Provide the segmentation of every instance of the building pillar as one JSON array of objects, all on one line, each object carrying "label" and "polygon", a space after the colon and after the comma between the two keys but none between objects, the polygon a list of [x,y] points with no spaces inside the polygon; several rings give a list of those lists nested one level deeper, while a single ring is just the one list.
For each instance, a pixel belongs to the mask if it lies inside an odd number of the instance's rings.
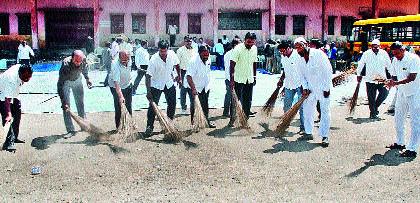
[{"label": "building pillar", "polygon": [[321,13],[322,27],[321,25],[322,29],[322,36],[321,34],[322,41],[325,41],[327,37],[328,20],[326,13],[327,4],[327,0],[322,0],[322,9]]},{"label": "building pillar", "polygon": [[158,43],[160,39],[159,37],[160,33],[160,0],[155,0],[154,4],[155,16],[155,45],[157,48],[158,44]]},{"label": "building pillar", "polygon": [[213,43],[216,44],[218,39],[218,13],[217,0],[213,0],[213,10],[212,14],[213,24]]},{"label": "building pillar", "polygon": [[270,39],[274,39],[275,35],[275,17],[276,13],[275,2],[277,1],[273,0],[269,0],[270,4],[270,12],[269,19],[270,17],[269,26],[269,33]]},{"label": "building pillar", "polygon": [[31,16],[31,29],[32,47],[34,49],[39,49],[38,42],[38,26],[37,9],[37,0],[30,0],[31,10],[30,8]]},{"label": "building pillar", "polygon": [[379,16],[379,0],[372,0],[372,16],[370,17],[374,18],[378,18]]},{"label": "building pillar", "polygon": [[93,1],[94,19],[94,37],[93,35],[94,41],[94,47],[98,47],[99,45],[99,25],[100,9],[99,0],[95,0]]}]

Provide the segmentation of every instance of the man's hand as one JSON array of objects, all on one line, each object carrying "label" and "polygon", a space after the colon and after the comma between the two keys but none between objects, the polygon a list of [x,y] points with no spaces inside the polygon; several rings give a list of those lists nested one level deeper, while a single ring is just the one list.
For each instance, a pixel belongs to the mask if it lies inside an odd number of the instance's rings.
[{"label": "man's hand", "polygon": [[11,122],[12,118],[12,116],[11,112],[8,112],[6,118],[5,117],[6,123]]},{"label": "man's hand", "polygon": [[282,87],[283,85],[283,81],[281,80],[279,80],[277,84],[277,87]]},{"label": "man's hand", "polygon": [[330,91],[323,91],[323,94],[325,98],[328,98],[330,94]]},{"label": "man's hand", "polygon": [[232,79],[230,82],[230,89],[233,90],[234,90],[234,85],[235,87],[234,82]]},{"label": "man's hand", "polygon": [[150,101],[154,100],[153,99],[151,92],[148,91],[146,95],[146,98]]},{"label": "man's hand", "polygon": [[397,85],[397,83],[393,80],[392,79],[390,80],[385,81],[385,86],[388,90],[389,89]]},{"label": "man's hand", "polygon": [[198,93],[196,89],[194,89],[196,88],[192,89],[192,94],[194,95],[198,95]]},{"label": "man's hand", "polygon": [[357,81],[359,84],[362,80],[362,76],[357,76]]},{"label": "man's hand", "polygon": [[124,97],[120,97],[119,100],[119,101],[121,105],[125,103],[125,98]]},{"label": "man's hand", "polygon": [[92,82],[88,79],[86,79],[87,86],[90,90],[92,87]]},{"label": "man's hand", "polygon": [[303,96],[308,96],[309,95],[311,91],[308,89],[304,89],[302,93]]},{"label": "man's hand", "polygon": [[70,109],[68,104],[63,104],[61,108],[64,110],[62,111],[69,111]]}]

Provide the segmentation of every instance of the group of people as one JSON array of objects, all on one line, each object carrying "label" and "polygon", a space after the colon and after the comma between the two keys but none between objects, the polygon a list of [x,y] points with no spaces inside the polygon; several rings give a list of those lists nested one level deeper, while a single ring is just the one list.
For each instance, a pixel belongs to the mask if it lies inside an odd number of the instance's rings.
[{"label": "group of people", "polygon": [[[158,103],[163,92],[167,105],[167,117],[174,119],[177,99],[176,88],[180,88],[181,113],[187,114],[186,95],[189,95],[191,123],[194,127],[194,97],[198,96],[201,105],[210,128],[217,127],[207,119],[209,115],[210,73],[209,47],[201,45],[197,49],[192,46],[192,39],[187,35],[184,39],[184,45],[175,52],[169,49],[169,43],[163,40],[158,43],[158,52],[150,57],[147,51],[147,42],[141,42],[134,52],[123,45],[122,39],[117,39],[114,44],[108,43],[107,53],[110,58],[105,62],[108,73],[106,81],[114,100],[116,129],[120,126],[121,107],[125,106],[132,115],[132,96],[135,89],[131,82],[131,60],[140,72],[135,80],[137,86],[144,74],[148,101]],[[397,141],[388,147],[392,149],[406,150],[400,155],[406,157],[416,157],[419,143],[420,125],[420,80],[417,76],[420,70],[420,61],[419,57],[406,51],[401,43],[397,42],[390,47],[394,56],[392,60],[380,47],[380,40],[373,40],[371,49],[364,53],[359,62],[356,81],[360,82],[365,78],[371,119],[378,119],[378,109],[387,96],[389,87],[397,87],[395,114]],[[278,87],[284,87],[284,113],[290,109],[296,97],[306,97],[299,114],[300,120],[301,140],[312,140],[314,132],[314,115],[319,103],[320,119],[319,133],[322,147],[329,147],[331,114],[330,109],[330,96],[332,89],[332,67],[327,54],[313,43],[309,43],[301,36],[292,41],[281,41],[276,48],[282,56],[281,61],[284,70],[277,84]],[[247,119],[254,114],[251,112],[253,89],[257,82],[257,59],[256,34],[247,32],[243,41],[236,37],[229,43],[231,49],[224,54],[226,91],[223,116],[230,117],[228,127],[234,127],[236,114],[232,99],[232,92],[237,95],[241,103]],[[76,133],[69,113],[70,93],[72,90],[79,116],[85,118],[83,97],[84,93],[82,82],[84,77],[89,88],[93,85],[89,77],[84,53],[76,49],[72,55],[64,59],[59,74],[57,89],[62,105],[65,125],[68,133],[65,138],[73,137]],[[32,72],[30,65],[23,63],[12,67],[0,76],[0,110],[3,125],[14,119],[3,149],[11,151],[17,150],[14,143],[24,142],[18,139],[20,118],[20,103],[17,98],[20,86],[31,78]],[[153,136],[155,113],[150,104],[147,114],[147,125],[143,138]],[[404,121],[409,111],[411,122],[411,140],[406,148],[404,140]]]}]

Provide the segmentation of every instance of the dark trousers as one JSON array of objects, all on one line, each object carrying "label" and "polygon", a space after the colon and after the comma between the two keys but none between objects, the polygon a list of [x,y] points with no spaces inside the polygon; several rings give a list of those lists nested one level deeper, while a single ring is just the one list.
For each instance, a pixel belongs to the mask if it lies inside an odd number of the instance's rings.
[{"label": "dark trousers", "polygon": [[105,87],[109,85],[108,82],[110,72],[111,71],[107,69],[107,73],[106,77],[104,81],[104,85]]},{"label": "dark trousers", "polygon": [[[203,91],[198,93],[198,97],[205,116],[208,121],[209,108],[208,103],[208,101],[210,91],[206,92],[205,93],[205,89],[203,89]],[[190,100],[190,106],[191,120],[192,122],[195,114],[194,96],[192,93],[192,90],[188,88],[188,92]]]},{"label": "dark trousers", "polygon": [[[186,97],[188,90],[183,86],[181,86],[180,91],[180,98],[181,108],[184,110],[188,109],[187,108],[186,101]],[[187,70],[182,70],[181,68],[181,74],[182,80],[183,82],[185,77],[186,71]]]},{"label": "dark trousers", "polygon": [[[11,127],[8,132],[5,143],[3,144],[5,148],[6,147],[14,143],[15,139],[17,139],[19,134],[19,129],[21,117],[21,103],[18,99],[14,98],[12,104],[10,104],[11,112],[13,119],[13,121]],[[0,101],[0,113],[2,117],[2,125],[4,126],[6,122],[6,117],[7,115],[4,101]]]},{"label": "dark trousers", "polygon": [[[239,83],[235,82],[235,93],[237,94],[238,98],[242,105],[243,110],[248,118],[251,113],[250,111],[251,107],[253,90],[253,83],[249,84],[248,82],[247,84]],[[236,114],[235,105],[233,100],[232,99],[231,112],[231,119],[234,119],[234,117]]]},{"label": "dark trousers", "polygon": [[135,93],[136,92],[140,82],[141,82],[141,80],[145,74],[146,72],[147,66],[145,65],[141,65],[141,68],[137,70],[137,75],[134,82],[133,89],[133,93]]},{"label": "dark trousers", "polygon": [[232,97],[230,87],[230,82],[229,80],[225,80],[226,92],[224,100],[224,106],[223,115],[230,115],[231,103],[232,103],[231,101]]},{"label": "dark trousers", "polygon": [[219,69],[224,69],[224,55],[220,55],[219,53],[216,53],[216,64]]},{"label": "dark trousers", "polygon": [[20,64],[30,65],[30,59],[20,59],[19,61],[19,65]]},{"label": "dark trousers", "polygon": [[[120,124],[121,114],[121,108],[118,95],[115,88],[110,87],[111,92],[113,97],[114,102],[115,114],[115,120],[116,128],[118,128]],[[130,84],[130,86],[124,89],[121,89],[123,96],[125,100],[125,105],[129,113],[132,115],[132,87]]]},{"label": "dark trousers", "polygon": [[[384,86],[384,84],[379,84],[371,83],[367,82],[366,85],[368,99],[370,112],[370,115],[378,115],[378,109],[379,107],[384,101],[386,99],[389,92]],[[377,94],[378,91],[378,96]]]},{"label": "dark trousers", "polygon": [[175,43],[176,37],[176,35],[170,35],[170,46],[173,47]]},{"label": "dark trousers", "polygon": [[[164,90],[161,90],[151,87],[151,91],[152,97],[154,102],[158,105],[162,92],[164,93],[167,104],[167,115],[170,119],[174,119],[176,104],[176,90],[174,85],[170,89],[165,86]],[[147,127],[152,128],[153,130],[153,126],[155,119],[155,113],[151,105],[150,104],[148,109],[147,116]]]}]

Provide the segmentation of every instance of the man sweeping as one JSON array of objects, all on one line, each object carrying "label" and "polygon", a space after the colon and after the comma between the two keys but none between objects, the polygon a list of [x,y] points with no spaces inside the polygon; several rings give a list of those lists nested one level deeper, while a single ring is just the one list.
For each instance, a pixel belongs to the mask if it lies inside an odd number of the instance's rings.
[{"label": "man sweeping", "polygon": [[[364,52],[361,58],[358,63],[357,74],[357,80],[359,83],[362,81],[362,77],[365,77],[367,94],[369,104],[370,114],[370,119],[379,119],[378,115],[379,113],[378,109],[383,102],[387,97],[388,91],[380,80],[385,80],[387,77],[387,71],[390,67],[391,63],[389,56],[385,50],[380,49],[380,40],[376,39],[372,41],[371,49]],[[365,74],[361,74],[363,69],[365,69]]]},{"label": "man sweeping", "polygon": [[[302,96],[301,88],[302,84],[302,75],[299,68],[298,64],[300,64],[303,59],[291,46],[291,42],[287,41],[282,41],[278,46],[279,51],[282,55],[281,59],[281,63],[284,70],[277,84],[278,87],[282,87],[284,84],[284,102],[283,109],[286,113],[291,107],[293,103],[296,94],[299,100]],[[304,122],[303,107],[299,108],[300,122],[300,131],[304,133]]]},{"label": "man sweeping", "polygon": [[[386,86],[389,88],[394,87],[398,87],[395,109],[395,126],[397,135],[396,138],[397,142],[387,147],[387,148],[400,150],[407,149],[400,155],[403,157],[416,157],[418,151],[420,139],[420,78],[417,76],[420,72],[420,58],[415,54],[410,53],[404,49],[403,45],[399,42],[391,44],[392,53],[394,57],[390,71],[392,78],[391,80],[387,81]],[[408,146],[405,146],[404,137],[404,131],[405,121],[408,112],[410,116],[411,136]]]},{"label": "man sweeping", "polygon": [[225,83],[226,91],[224,101],[224,105],[223,116],[225,117],[229,117],[231,113],[230,111],[232,107],[232,101],[231,103],[232,98],[230,84],[230,63],[232,56],[234,48],[240,43],[240,40],[238,39],[233,39],[231,43],[230,42],[231,49],[226,53],[224,58],[226,63],[225,64]]},{"label": "man sweeping", "polygon": [[209,111],[209,107],[208,102],[210,90],[209,86],[210,80],[210,71],[211,73],[210,64],[211,62],[208,60],[209,56],[209,51],[206,46],[200,46],[198,49],[198,54],[189,66],[186,73],[186,81],[183,81],[188,83],[188,93],[190,97],[190,106],[191,120],[193,126],[194,124],[194,120],[195,110],[194,99],[195,95],[198,95],[199,100],[208,124],[211,129],[217,127],[213,123],[208,120]]},{"label": "man sweeping", "polygon": [[302,93],[304,96],[309,95],[303,104],[304,124],[305,134],[299,139],[306,140],[313,140],[314,114],[317,102],[319,101],[321,110],[321,117],[320,121],[319,134],[322,138],[322,147],[328,147],[329,143],[330,117],[330,91],[332,87],[332,68],[327,56],[321,50],[309,48],[305,39],[301,37],[294,40],[295,48],[297,52],[304,60],[299,61],[298,65],[301,69],[302,77],[302,83],[303,91]]},{"label": "man sweeping", "polygon": [[[158,105],[160,98],[161,94],[164,93],[167,104],[167,115],[170,119],[174,119],[175,110],[176,106],[176,90],[175,85],[178,80],[178,74],[176,68],[179,64],[179,60],[175,54],[167,53],[169,52],[168,48],[169,46],[166,41],[160,41],[158,44],[158,52],[151,57],[148,69],[146,73],[146,79],[147,99],[154,102]],[[150,104],[148,109],[147,116],[147,125],[146,130],[144,134],[144,138],[151,137],[154,129],[155,113],[151,104]]]},{"label": "man sweeping", "polygon": [[59,76],[57,84],[57,89],[62,105],[65,127],[66,125],[67,134],[63,137],[66,139],[71,137],[75,135],[76,133],[70,114],[67,110],[70,106],[70,92],[72,90],[75,101],[79,117],[86,118],[84,107],[84,90],[81,73],[83,75],[87,84],[88,88],[92,88],[92,83],[89,78],[88,74],[88,70],[86,62],[84,53],[80,50],[76,50],[72,52],[72,56],[68,57],[63,60],[62,65],[59,72]]},{"label": "man sweeping", "polygon": [[[231,90],[235,90],[235,92],[239,99],[243,107],[243,109],[247,118],[251,115],[250,109],[251,109],[253,87],[256,83],[256,76],[257,48],[255,45],[256,37],[255,33],[248,32],[245,36],[244,42],[236,46],[233,51],[232,57],[230,61],[230,82]],[[230,121],[228,126],[233,127],[235,122],[235,109],[232,104]]]},{"label": "man sweeping", "polygon": [[2,124],[3,126],[12,120],[11,127],[8,132],[6,138],[5,143],[3,143],[2,149],[11,152],[15,152],[16,148],[15,143],[24,143],[23,140],[18,139],[19,133],[19,129],[21,117],[21,103],[18,97],[20,92],[20,88],[23,84],[31,79],[33,72],[30,65],[24,64],[16,64],[0,75],[0,112],[2,119]]}]

